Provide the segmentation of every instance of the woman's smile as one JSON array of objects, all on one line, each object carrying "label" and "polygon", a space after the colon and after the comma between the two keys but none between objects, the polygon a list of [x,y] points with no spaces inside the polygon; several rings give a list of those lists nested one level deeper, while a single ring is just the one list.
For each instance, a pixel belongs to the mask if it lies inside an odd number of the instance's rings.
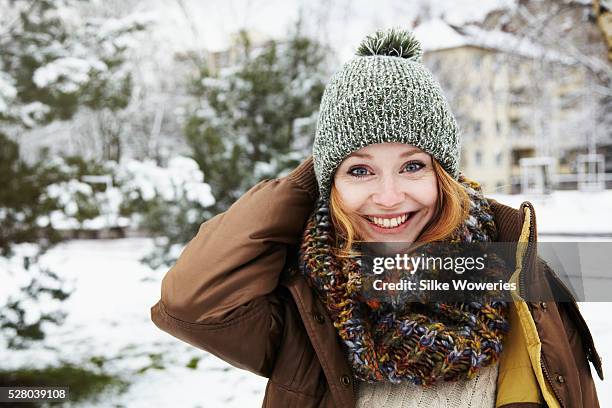
[{"label": "woman's smile", "polygon": [[404,212],[406,213],[386,214],[382,214],[362,216],[362,217],[366,222],[368,226],[374,233],[389,234],[393,234],[400,233],[410,225],[415,212]]}]

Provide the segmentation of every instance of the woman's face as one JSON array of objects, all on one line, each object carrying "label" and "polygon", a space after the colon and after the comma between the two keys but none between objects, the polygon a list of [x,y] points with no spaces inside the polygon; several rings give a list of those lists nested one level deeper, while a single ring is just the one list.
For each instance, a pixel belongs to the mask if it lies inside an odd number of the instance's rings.
[{"label": "woman's face", "polygon": [[355,215],[366,235],[363,239],[369,242],[415,242],[420,233],[434,215],[438,195],[437,180],[430,155],[413,146],[400,143],[381,143],[367,146],[353,153],[344,160],[337,169],[334,178],[334,185],[347,212]]}]

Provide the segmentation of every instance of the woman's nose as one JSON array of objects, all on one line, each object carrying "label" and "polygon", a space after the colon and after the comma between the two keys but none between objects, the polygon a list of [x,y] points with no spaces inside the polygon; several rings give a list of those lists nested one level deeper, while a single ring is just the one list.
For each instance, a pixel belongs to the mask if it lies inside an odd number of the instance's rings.
[{"label": "woman's nose", "polygon": [[392,178],[383,178],[379,184],[375,193],[372,197],[374,203],[379,206],[388,208],[392,208],[396,207],[404,201],[404,194],[399,187],[398,183]]}]

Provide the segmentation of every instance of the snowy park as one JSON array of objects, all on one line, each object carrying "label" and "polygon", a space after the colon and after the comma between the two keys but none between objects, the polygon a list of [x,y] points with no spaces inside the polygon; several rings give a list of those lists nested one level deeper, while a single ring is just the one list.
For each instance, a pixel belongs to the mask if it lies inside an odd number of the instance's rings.
[{"label": "snowy park", "polygon": [[[70,386],[70,407],[259,407],[264,399],[267,379],[234,367],[159,330],[151,321],[150,309],[160,298],[161,281],[202,223],[224,212],[258,182],[284,177],[312,154],[324,92],[333,74],[354,58],[402,57],[432,73],[457,122],[456,157],[461,173],[481,185],[484,195],[516,209],[527,200],[536,208],[538,242],[606,244],[612,240],[612,11],[605,0],[443,0],[331,2],[327,0],[0,0],[0,386]],[[608,320],[612,297],[602,291],[595,302],[586,297],[578,304],[589,326],[604,367],[604,382],[592,370],[602,408],[612,406],[612,384],[607,364],[612,352],[612,323]],[[407,31],[411,46],[382,56],[359,42],[393,27]],[[612,272],[600,261],[596,273],[589,277],[591,287],[612,287]],[[419,93],[414,102],[421,107],[425,97]],[[426,129],[438,128],[423,120]]]}]

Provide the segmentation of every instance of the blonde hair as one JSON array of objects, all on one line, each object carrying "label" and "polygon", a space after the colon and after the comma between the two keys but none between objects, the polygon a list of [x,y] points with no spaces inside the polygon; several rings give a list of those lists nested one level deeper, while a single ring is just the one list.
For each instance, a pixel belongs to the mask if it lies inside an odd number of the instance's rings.
[{"label": "blonde hair", "polygon": [[[434,215],[417,238],[417,242],[422,243],[441,241],[449,237],[466,218],[469,211],[469,198],[462,185],[447,173],[444,169],[436,160],[432,158],[432,164],[437,180],[438,196]],[[333,183],[330,195],[330,209],[332,224],[335,231],[336,240],[335,251],[337,256],[347,256],[356,255],[351,246],[356,242],[363,242],[364,232],[357,221],[359,216],[347,211]]]}]

